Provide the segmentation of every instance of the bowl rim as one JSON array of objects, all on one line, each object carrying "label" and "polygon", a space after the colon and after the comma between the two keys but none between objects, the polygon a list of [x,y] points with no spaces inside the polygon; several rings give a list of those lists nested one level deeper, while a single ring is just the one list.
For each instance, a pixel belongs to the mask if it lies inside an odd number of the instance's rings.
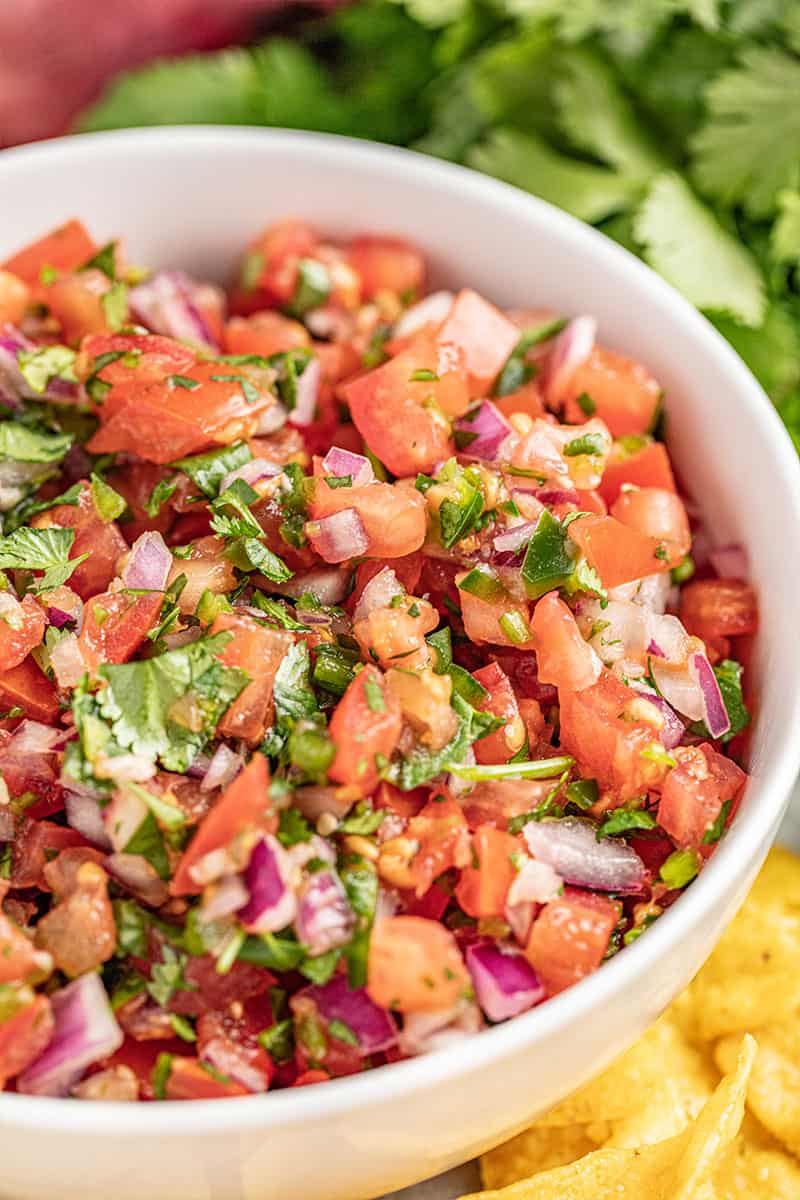
[{"label": "bowl rim", "polygon": [[[790,732],[781,754],[765,765],[759,780],[759,802],[742,818],[735,819],[711,861],[691,887],[692,904],[678,901],[648,932],[599,970],[542,1006],[451,1047],[353,1076],[331,1080],[326,1086],[282,1090],[274,1093],[184,1105],[162,1102],[131,1105],[117,1102],[66,1103],[61,1099],[0,1092],[0,1122],[22,1128],[137,1138],[154,1134],[168,1140],[192,1134],[300,1125],[312,1119],[331,1118],[374,1105],[388,1092],[395,1099],[466,1076],[495,1061],[509,1060],[516,1050],[558,1035],[559,1027],[585,1016],[629,987],[694,925],[710,913],[717,893],[748,857],[748,848],[765,840],[780,818],[800,768],[800,688],[788,699]],[[127,155],[140,149],[145,154],[174,151],[176,139],[204,154],[248,149],[257,155],[263,147],[314,156],[323,169],[347,156],[352,163],[394,177],[402,188],[410,177],[441,188],[451,199],[467,195],[486,204],[501,219],[504,212],[524,219],[526,209],[589,257],[621,285],[634,280],[680,319],[690,335],[705,342],[721,375],[736,378],[742,401],[753,414],[772,456],[775,482],[784,495],[783,525],[800,527],[800,460],[778,414],[751,372],[717,330],[683,297],[639,259],[595,229],[537,197],[465,167],[400,148],[337,135],[245,126],[177,125],[79,134],[8,149],[0,156],[0,179],[29,164],[75,167],[75,158],[100,156],[121,146]]]}]

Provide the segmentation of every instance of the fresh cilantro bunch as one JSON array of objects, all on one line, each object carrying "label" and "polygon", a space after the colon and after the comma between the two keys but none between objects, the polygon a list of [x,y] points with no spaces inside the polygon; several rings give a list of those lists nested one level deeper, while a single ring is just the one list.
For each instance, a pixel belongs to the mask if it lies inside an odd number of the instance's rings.
[{"label": "fresh cilantro bunch", "polygon": [[258,46],[156,64],[121,77],[79,123],[85,129],[182,122],[246,123],[323,130],[403,144],[467,164],[532,192],[601,228],[647,261],[713,320],[768,390],[800,447],[800,0],[521,0],[366,0],[324,19],[297,25],[296,38],[274,37]]}]

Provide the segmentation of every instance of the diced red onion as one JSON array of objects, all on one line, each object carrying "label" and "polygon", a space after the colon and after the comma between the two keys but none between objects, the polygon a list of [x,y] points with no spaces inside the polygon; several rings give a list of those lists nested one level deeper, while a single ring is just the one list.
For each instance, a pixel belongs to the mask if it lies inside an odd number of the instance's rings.
[{"label": "diced red onion", "polygon": [[17,1079],[17,1088],[20,1093],[45,1096],[65,1096],[91,1064],[114,1053],[123,1043],[123,1033],[116,1021],[99,975],[88,973],[51,995],[50,999],[55,1025],[50,1041],[44,1051]]},{"label": "diced red onion", "polygon": [[71,688],[78,685],[86,672],[87,668],[81,649],[79,641],[75,633],[67,633],[54,645],[50,652],[50,663],[53,669],[58,685],[62,689]]},{"label": "diced red onion", "polygon": [[148,806],[132,789],[121,788],[115,791],[111,801],[103,811],[104,825],[107,836],[114,850],[120,852],[124,850],[148,815]]},{"label": "diced red onion", "polygon": [[563,886],[563,879],[546,863],[529,859],[523,865],[513,880],[506,899],[504,916],[518,944],[526,946],[535,914],[539,905],[545,903],[559,895]]},{"label": "diced red onion", "polygon": [[691,671],[688,661],[677,665],[671,665],[656,657],[651,657],[650,662],[651,675],[659,692],[671,708],[691,721],[703,720],[705,708],[702,692],[697,674]]},{"label": "diced red onion", "polygon": [[299,941],[308,947],[310,955],[316,956],[347,943],[352,935],[354,924],[354,916],[341,883],[333,871],[320,870],[314,873],[305,884],[300,895],[294,925]]},{"label": "diced red onion", "polygon": [[645,867],[637,853],[621,839],[608,837],[598,842],[593,824],[583,819],[572,816],[527,823],[524,829],[524,837],[531,852],[537,859],[550,865],[566,882],[598,890],[631,893],[640,891],[645,879]]},{"label": "diced red onion", "polygon": [[673,664],[684,663],[691,648],[690,638],[679,619],[671,614],[650,613],[647,618],[650,637],[649,644],[654,649],[648,649],[649,653],[660,657]]},{"label": "diced red onion", "polygon": [[455,429],[462,434],[470,435],[473,439],[464,447],[463,454],[492,461],[496,460],[501,447],[512,431],[512,427],[497,407],[490,401],[486,400],[481,403],[476,413],[458,418],[455,423]]},{"label": "diced red onion", "polygon": [[587,359],[594,348],[597,329],[597,323],[594,317],[583,315],[572,319],[557,336],[554,341],[548,358],[544,384],[545,395],[550,404],[557,404],[561,399],[575,372]]},{"label": "diced red onion", "polygon": [[234,1080],[252,1093],[259,1094],[267,1091],[270,1080],[270,1069],[248,1061],[246,1055],[237,1049],[236,1044],[223,1035],[215,1036],[204,1042],[199,1058],[224,1076]]},{"label": "diced red onion", "polygon": [[685,725],[664,698],[648,692],[647,698],[659,711],[664,719],[664,723],[659,733],[659,737],[666,750],[670,750],[680,744],[685,732]]},{"label": "diced red onion", "polygon": [[403,1027],[399,1036],[399,1047],[406,1055],[417,1055],[448,1048],[473,1036],[482,1028],[483,1022],[480,1009],[473,1001],[461,1000],[450,1009],[427,1012],[408,1013],[404,1017]]},{"label": "diced red onion", "polygon": [[384,567],[368,581],[362,592],[354,611],[353,620],[357,622],[364,620],[374,611],[387,608],[395,596],[401,596],[405,594],[405,590],[398,580],[394,571],[389,567]]},{"label": "diced red onion", "polygon": [[133,315],[153,332],[196,344],[206,346],[215,351],[219,351],[219,346],[197,302],[201,285],[181,271],[159,271],[130,291],[129,300]]},{"label": "diced red onion", "polygon": [[244,764],[242,755],[234,752],[222,742],[213,755],[201,782],[200,789],[204,792],[227,786],[236,776],[242,768]]},{"label": "diced red onion", "polygon": [[254,432],[255,436],[267,436],[280,430],[286,423],[288,416],[288,411],[283,403],[276,401],[261,411],[258,416]]},{"label": "diced red onion", "polygon": [[326,475],[340,478],[350,476],[352,481],[352,486],[361,486],[373,482],[375,478],[372,465],[367,457],[333,445],[321,462]]},{"label": "diced red onion", "polygon": [[295,868],[301,870],[313,859],[318,859],[334,868],[336,864],[336,850],[330,842],[314,833],[308,841],[298,843],[287,849],[287,856]]},{"label": "diced red onion", "polygon": [[339,1021],[347,1026],[357,1038],[360,1052],[365,1056],[389,1049],[397,1041],[397,1028],[390,1014],[373,1002],[364,988],[349,989],[346,975],[336,974],[326,985],[305,987],[298,995],[312,1000],[324,1021]]},{"label": "diced red onion", "polygon": [[321,605],[338,605],[345,597],[347,593],[349,574],[346,570],[331,566],[332,567],[318,567],[306,572],[297,574],[274,590],[297,599],[309,592]]},{"label": "diced red onion", "polygon": [[747,557],[744,548],[738,544],[729,544],[711,550],[709,556],[712,565],[717,575],[721,578],[727,578],[745,580],[749,573]]},{"label": "diced red onion", "polygon": [[497,535],[493,538],[493,546],[496,551],[516,553],[529,541],[535,531],[537,522],[531,521],[518,524],[509,528],[501,534]]},{"label": "diced red onion", "polygon": [[122,581],[127,588],[160,591],[164,590],[172,565],[172,555],[159,531],[146,531],[138,537],[131,547],[130,556],[121,574]]},{"label": "diced red onion", "polygon": [[65,794],[65,806],[67,821],[69,825],[94,845],[103,850],[109,850],[113,847],[104,822],[103,812],[96,798],[88,793],[67,790]]},{"label": "diced red onion", "polygon": [[144,782],[152,778],[156,773],[155,765],[146,755],[135,753],[128,753],[112,756],[101,753],[96,758],[94,764],[94,773],[98,778],[112,780],[117,783],[134,782]]},{"label": "diced red onion", "polygon": [[18,408],[22,399],[40,399],[30,387],[20,369],[17,355],[18,351],[36,349],[36,345],[11,325],[7,324],[0,327],[0,401],[12,408]]},{"label": "diced red onion", "polygon": [[168,887],[159,877],[153,866],[140,854],[115,853],[108,856],[104,865],[110,875],[142,902],[152,907],[158,907],[165,903],[169,895]]},{"label": "diced red onion", "polygon": [[478,1003],[488,1018],[495,1022],[506,1020],[528,1010],[546,998],[546,989],[524,956],[515,952],[504,952],[492,941],[486,940],[468,945],[465,955],[466,963],[471,977]]},{"label": "diced red onion", "polygon": [[274,477],[282,473],[282,468],[278,464],[263,458],[254,458],[236,469],[225,476],[220,485],[220,493],[226,491],[236,479],[241,479],[251,487],[260,480]]},{"label": "diced red onion", "polygon": [[442,290],[432,293],[407,309],[394,324],[393,333],[395,337],[402,338],[410,336],[430,324],[439,324],[445,320],[451,310],[455,295],[449,291]]},{"label": "diced red onion", "polygon": [[240,875],[229,875],[207,889],[207,893],[203,898],[201,915],[204,922],[217,921],[238,911],[248,902],[248,892]]},{"label": "diced red onion", "polygon": [[316,415],[317,402],[321,378],[321,368],[319,358],[315,356],[308,363],[296,383],[295,404],[288,417],[290,423],[298,427],[305,428],[311,425]]},{"label": "diced red onion", "polygon": [[25,719],[16,729],[7,750],[18,756],[34,756],[53,752],[65,739],[65,730],[49,726],[33,720]]},{"label": "diced red onion", "polygon": [[69,624],[74,620],[72,615],[56,607],[48,606],[46,612],[48,623],[57,629],[60,629]]},{"label": "diced red onion", "polygon": [[[640,606],[627,601],[609,600],[603,608],[598,600],[585,600],[580,605],[579,625],[592,646],[606,665],[611,665],[623,659],[641,660],[649,641],[648,612]],[[591,637],[596,622],[603,623],[598,631]]]},{"label": "diced red onion", "polygon": [[538,497],[531,491],[513,488],[510,494],[522,517],[528,522],[537,523],[544,506]]},{"label": "diced red onion", "polygon": [[542,505],[552,508],[560,505],[571,504],[578,504],[580,499],[576,491],[565,489],[537,487],[535,490],[536,496]]},{"label": "diced red onion", "polygon": [[296,911],[296,899],[294,894],[287,886],[290,865],[283,848],[273,836],[267,835],[260,838],[253,849],[243,879],[249,896],[248,902],[237,912],[241,923],[251,933],[275,932],[284,928],[294,919]]},{"label": "diced red onion", "polygon": [[701,652],[696,652],[689,658],[689,671],[697,681],[701,693],[703,710],[702,717],[712,738],[716,739],[727,733],[731,725],[718,682],[707,656]]},{"label": "diced red onion", "polygon": [[306,530],[315,551],[328,563],[339,563],[365,554],[369,546],[369,539],[358,511],[352,507],[332,514],[317,521],[307,523]]},{"label": "diced red onion", "polygon": [[346,796],[341,798],[342,789],[327,785],[308,785],[297,788],[294,794],[294,802],[303,815],[313,822],[321,816],[328,813],[339,819],[343,818],[353,805],[353,799]]}]

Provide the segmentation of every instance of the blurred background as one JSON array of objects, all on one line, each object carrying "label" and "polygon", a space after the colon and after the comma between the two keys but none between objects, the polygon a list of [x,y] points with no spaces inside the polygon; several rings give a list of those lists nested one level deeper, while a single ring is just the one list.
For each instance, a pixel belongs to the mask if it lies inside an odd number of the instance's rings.
[{"label": "blurred background", "polygon": [[0,0],[0,145],[6,146],[74,131],[188,122],[268,125],[321,130],[396,143],[467,164],[543,197],[601,229],[641,256],[707,314],[750,365],[772,398],[800,447],[800,0],[374,0],[310,4],[273,0]]}]

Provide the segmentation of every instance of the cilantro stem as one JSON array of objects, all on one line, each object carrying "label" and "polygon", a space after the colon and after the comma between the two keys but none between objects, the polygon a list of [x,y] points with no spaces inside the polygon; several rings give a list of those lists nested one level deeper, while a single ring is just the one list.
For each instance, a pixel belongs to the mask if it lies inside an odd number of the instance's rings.
[{"label": "cilantro stem", "polygon": [[444,764],[443,770],[470,781],[511,778],[544,779],[555,778],[574,765],[574,759],[570,756],[560,756],[547,759],[533,760],[493,765],[470,765],[454,763]]}]

